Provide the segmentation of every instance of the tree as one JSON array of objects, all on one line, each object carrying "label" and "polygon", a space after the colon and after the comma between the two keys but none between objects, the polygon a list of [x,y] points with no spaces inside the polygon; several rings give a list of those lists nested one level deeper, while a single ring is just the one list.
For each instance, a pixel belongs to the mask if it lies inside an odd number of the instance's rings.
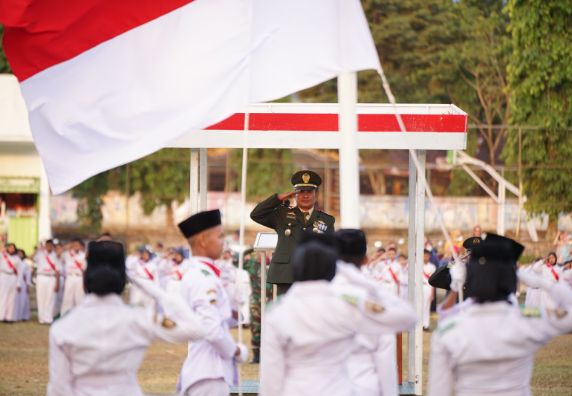
[{"label": "tree", "polygon": [[[293,188],[290,182],[290,177],[294,171],[294,167],[291,150],[279,149],[248,149],[248,156],[247,183],[247,197],[256,200],[277,192],[289,191]],[[239,188],[241,184],[242,165],[242,150],[232,150],[230,158],[232,169],[238,169],[237,176],[234,180],[234,188]]]},{"label": "tree", "polygon": [[0,25],[0,73],[10,73],[11,71],[10,67],[7,61],[3,48],[3,43],[2,39],[3,35],[3,27],[4,26]]},{"label": "tree", "polygon": [[[532,213],[547,213],[552,220],[556,220],[559,213],[572,211],[572,171],[562,168],[570,165],[572,156],[572,45],[572,4],[566,0],[543,1],[539,0],[522,1],[518,0],[509,0],[506,8],[510,19],[510,30],[512,37],[512,52],[508,68],[509,76],[508,80],[511,92],[511,124],[517,126],[536,126],[539,130],[526,130],[521,133],[521,145],[516,127],[508,138],[505,153],[506,159],[511,163],[518,163],[519,146],[522,146],[523,186],[527,196],[526,209]],[[550,169],[545,165],[555,165],[560,169]]]},{"label": "tree", "polygon": [[168,148],[161,150],[134,162],[99,174],[89,179],[72,189],[72,195],[80,200],[78,214],[82,228],[90,233],[96,233],[100,231],[103,218],[101,210],[103,203],[103,198],[107,192],[112,190],[123,191],[129,196],[139,193],[144,214],[150,215],[155,208],[165,205],[167,210],[167,225],[173,224],[173,213],[171,205],[172,201],[183,202],[188,195],[190,174],[188,150]]},{"label": "tree", "polygon": [[162,206],[167,206],[167,224],[173,224],[173,213],[171,205],[172,201],[183,202],[188,196],[190,187],[189,150],[184,150],[172,148],[167,148],[156,152],[142,159],[127,165],[128,169],[129,187],[128,195],[139,192],[144,212],[147,216],[152,213],[155,208]]}]

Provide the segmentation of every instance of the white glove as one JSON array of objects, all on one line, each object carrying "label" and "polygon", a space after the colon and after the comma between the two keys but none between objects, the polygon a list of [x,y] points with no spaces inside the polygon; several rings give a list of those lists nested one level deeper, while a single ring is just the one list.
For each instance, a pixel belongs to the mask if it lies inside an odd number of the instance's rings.
[{"label": "white glove", "polygon": [[128,280],[136,287],[142,291],[149,296],[156,300],[161,298],[166,294],[160,287],[153,282],[144,282],[139,279],[135,276],[131,276],[128,272]]},{"label": "white glove", "polygon": [[456,261],[452,267],[449,270],[451,278],[450,288],[455,292],[459,292],[463,287],[465,283],[466,279],[467,271],[466,264],[461,261]]},{"label": "white glove", "polygon": [[547,291],[552,287],[552,283],[544,278],[533,271],[520,268],[517,271],[517,275],[520,281],[529,287],[542,289]]},{"label": "white glove", "polygon": [[247,346],[241,343],[237,343],[237,347],[239,348],[240,352],[238,356],[235,356],[235,361],[238,363],[243,363],[247,362],[248,358],[248,350]]}]

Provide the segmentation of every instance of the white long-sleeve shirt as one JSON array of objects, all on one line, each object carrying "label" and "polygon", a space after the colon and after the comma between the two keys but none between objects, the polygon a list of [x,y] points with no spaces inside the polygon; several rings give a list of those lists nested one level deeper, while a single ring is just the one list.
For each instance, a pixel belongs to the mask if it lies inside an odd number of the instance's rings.
[{"label": "white long-sleeve shirt", "polygon": [[50,330],[49,373],[48,396],[100,396],[139,395],[143,394],[137,382],[137,372],[148,346],[155,340],[159,339],[171,342],[184,342],[201,338],[211,331],[199,315],[194,315],[182,300],[177,305],[171,300],[165,302],[169,311],[169,319],[177,324],[173,326],[166,326],[153,322],[142,308],[127,306],[117,294],[109,294],[102,297],[89,293],[82,302],[61,319],[55,322]]},{"label": "white long-sleeve shirt", "polygon": [[191,257],[189,268],[182,280],[180,287],[181,295],[193,311],[205,318],[214,330],[205,339],[195,342],[189,343],[188,354],[181,371],[180,386],[181,394],[198,381],[205,379],[223,379],[230,385],[235,384],[236,366],[234,360],[234,356],[237,346],[230,333],[228,324],[232,316],[230,301],[220,280],[218,270],[213,270],[214,264],[211,259],[203,257]]},{"label": "white long-sleeve shirt", "polygon": [[[475,303],[466,306],[464,310],[443,320],[432,337],[429,376],[429,396],[469,395],[474,396],[496,395],[501,396],[531,396],[530,385],[534,355],[537,350],[557,335],[572,331],[572,306],[562,309],[548,311],[541,315],[538,310],[532,315],[523,313],[512,304],[502,301],[482,304]],[[572,290],[566,284],[552,286],[569,288],[563,291],[572,297]]]},{"label": "white long-sleeve shirt", "polygon": [[354,394],[352,383],[347,372],[346,363],[355,345],[354,337],[358,334],[376,335],[404,330],[415,324],[416,316],[410,305],[397,296],[378,287],[378,293],[365,310],[359,308],[351,302],[359,302],[363,289],[356,287],[343,292],[326,281],[295,282],[288,293],[267,311],[263,325],[261,383],[260,394],[266,396],[295,395],[299,396],[310,395],[346,396]]}]

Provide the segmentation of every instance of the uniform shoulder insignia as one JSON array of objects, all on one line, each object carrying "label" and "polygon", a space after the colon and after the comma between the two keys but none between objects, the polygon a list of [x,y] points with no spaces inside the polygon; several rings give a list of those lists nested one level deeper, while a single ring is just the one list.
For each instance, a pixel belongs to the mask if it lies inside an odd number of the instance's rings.
[{"label": "uniform shoulder insignia", "polygon": [[217,300],[217,293],[215,289],[208,289],[206,293],[211,304],[216,304]]},{"label": "uniform shoulder insignia", "polygon": [[556,308],[554,309],[547,309],[546,311],[547,315],[551,316],[554,315],[557,319],[561,319],[568,315],[568,311],[565,310],[560,308]]},{"label": "uniform shoulder insignia", "polygon": [[526,318],[540,318],[541,316],[541,310],[537,308],[525,307],[521,309],[521,315]]},{"label": "uniform shoulder insignia", "polygon": [[176,322],[173,321],[167,318],[164,318],[161,323],[161,326],[168,329],[172,329],[172,328],[176,327]]},{"label": "uniform shoulder insignia", "polygon": [[343,298],[341,299],[352,305],[357,306],[359,302],[359,300],[358,296],[349,294],[348,293],[344,293],[339,297]]},{"label": "uniform shoulder insignia", "polygon": [[379,304],[376,303],[371,301],[365,301],[364,307],[367,313],[368,312],[374,314],[379,314],[384,312],[385,311],[384,307]]},{"label": "uniform shoulder insignia", "polygon": [[456,326],[457,322],[452,320],[453,321],[448,321],[438,326],[437,331],[439,335],[442,335],[452,329]]}]

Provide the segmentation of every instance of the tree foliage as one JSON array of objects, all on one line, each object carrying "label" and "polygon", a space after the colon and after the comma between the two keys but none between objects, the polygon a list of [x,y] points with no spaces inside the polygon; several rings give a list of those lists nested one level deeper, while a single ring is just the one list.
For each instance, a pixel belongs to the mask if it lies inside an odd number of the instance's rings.
[{"label": "tree foliage", "polygon": [[[527,125],[540,127],[540,130],[530,130],[522,132],[521,137],[524,188],[528,199],[526,206],[531,213],[547,213],[554,219],[560,212],[572,210],[572,173],[565,169],[547,169],[545,165],[570,165],[572,156],[572,101],[572,4],[566,0],[543,1],[539,0],[510,0],[507,5],[507,11],[510,18],[510,30],[512,37],[512,52],[508,68],[511,93],[511,123],[518,126]],[[505,155],[509,162],[514,163],[518,162],[519,144],[519,135],[516,129],[510,134]]]},{"label": "tree foliage", "polygon": [[[291,150],[279,149],[248,149],[248,156],[247,181],[247,198],[260,199],[272,194],[291,190],[292,186],[289,179],[294,171],[293,159]],[[237,189],[241,186],[242,162],[242,150],[233,150],[230,157],[232,169],[238,170],[237,176],[234,180],[234,188]]]},{"label": "tree foliage", "polygon": [[190,175],[189,164],[190,155],[188,150],[174,149],[170,148],[161,150],[146,157],[126,165],[99,174],[83,182],[72,190],[72,195],[79,200],[78,214],[82,228],[86,231],[96,233],[100,231],[103,218],[101,210],[104,196],[108,191],[114,190],[121,191],[130,197],[138,193],[144,213],[148,215],[156,208],[164,205],[167,209],[167,221],[172,222],[171,203],[175,201],[181,203],[188,196]]}]

